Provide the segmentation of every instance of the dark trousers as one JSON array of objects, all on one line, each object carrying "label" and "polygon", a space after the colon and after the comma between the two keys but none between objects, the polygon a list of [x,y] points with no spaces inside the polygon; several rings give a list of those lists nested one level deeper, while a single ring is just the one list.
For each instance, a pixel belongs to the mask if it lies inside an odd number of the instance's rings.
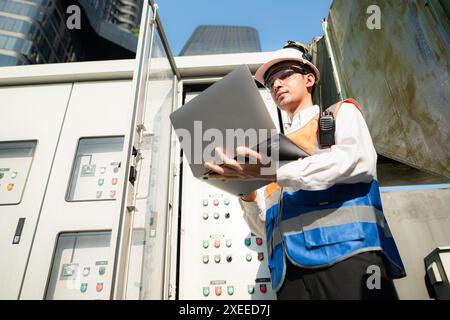
[{"label": "dark trousers", "polygon": [[[398,298],[392,279],[387,274],[383,253],[373,251],[359,254],[337,263],[330,267],[317,269],[307,269],[298,267],[294,265],[286,257],[286,274],[284,283],[277,293],[278,300],[323,300],[327,299],[334,300],[397,300]],[[378,281],[373,277],[379,277]]]}]

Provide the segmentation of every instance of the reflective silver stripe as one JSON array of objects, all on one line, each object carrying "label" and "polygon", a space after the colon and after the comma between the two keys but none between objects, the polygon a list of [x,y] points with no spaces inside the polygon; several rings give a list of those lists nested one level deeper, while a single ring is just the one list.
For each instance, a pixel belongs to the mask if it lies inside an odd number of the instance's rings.
[{"label": "reflective silver stripe", "polygon": [[273,247],[272,247],[269,244],[268,247],[268,256],[270,257],[272,250],[272,248],[275,248],[278,245],[282,243],[282,236],[279,228],[277,227],[276,229],[275,227],[272,233],[272,236],[273,238],[271,242]]},{"label": "reflective silver stripe", "polygon": [[[280,190],[274,191],[270,196],[265,199],[266,201],[266,212],[270,209],[276,204],[278,204],[277,213],[276,219],[279,221],[280,209],[281,200],[281,196],[283,193],[283,187],[281,187]],[[277,235],[275,240],[274,237],[274,233],[275,227],[272,231],[272,237],[270,241],[267,241],[267,247],[268,257],[270,258],[272,251],[272,250],[278,243],[282,241],[278,241],[278,238],[282,238],[279,230],[277,228]]]},{"label": "reflective silver stripe", "polygon": [[270,196],[265,199],[266,208],[269,209],[275,205],[278,204],[280,195],[280,192],[278,191],[274,191]]},{"label": "reflective silver stripe", "polygon": [[295,233],[312,230],[317,228],[334,226],[358,222],[371,222],[379,224],[380,226],[384,228],[384,216],[382,212],[371,206],[349,206],[332,209],[327,209],[315,211],[299,215],[290,219],[281,222],[281,229],[284,234]]},{"label": "reflective silver stripe", "polygon": [[[384,216],[382,212],[374,207],[364,206],[349,206],[335,209],[327,209],[315,211],[300,215],[290,219],[281,222],[281,229],[284,235],[290,235],[303,233],[305,231],[311,230],[322,227],[327,227],[359,222],[369,222],[376,223],[381,227],[385,228]],[[282,238],[280,228],[276,227],[272,232],[273,242],[273,247],[274,247],[282,242]]]}]

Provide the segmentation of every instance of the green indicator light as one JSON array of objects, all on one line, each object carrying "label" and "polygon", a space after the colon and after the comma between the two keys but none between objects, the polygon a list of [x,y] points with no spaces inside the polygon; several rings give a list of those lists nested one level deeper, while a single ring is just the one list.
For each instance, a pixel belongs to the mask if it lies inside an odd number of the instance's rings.
[{"label": "green indicator light", "polygon": [[231,204],[230,203],[230,201],[228,198],[224,200],[224,204],[227,205]]},{"label": "green indicator light", "polygon": [[253,294],[255,290],[256,289],[252,286],[249,286],[248,288],[248,292],[249,294]]},{"label": "green indicator light", "polygon": [[203,291],[203,296],[207,297],[208,295],[209,297],[209,292],[210,294],[209,289],[210,288],[204,288]]},{"label": "green indicator light", "polygon": [[234,292],[234,288],[231,286],[230,285],[227,289],[228,295],[233,295]]},{"label": "green indicator light", "polygon": [[87,290],[88,284],[86,283],[82,283],[80,287],[80,291],[83,293],[85,293]]},{"label": "green indicator light", "polygon": [[204,199],[206,200],[203,200],[203,205],[204,207],[208,206],[208,200]]},{"label": "green indicator light", "polygon": [[207,241],[203,241],[203,248],[205,248],[205,249],[209,247],[209,242]]},{"label": "green indicator light", "polygon": [[250,238],[246,238],[245,240],[245,244],[246,246],[250,246],[251,244],[251,239]]}]

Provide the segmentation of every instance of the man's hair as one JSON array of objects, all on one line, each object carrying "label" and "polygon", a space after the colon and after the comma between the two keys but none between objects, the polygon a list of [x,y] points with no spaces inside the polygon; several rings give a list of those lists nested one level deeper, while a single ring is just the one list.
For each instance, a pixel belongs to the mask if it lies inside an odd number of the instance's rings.
[{"label": "man's hair", "polygon": [[[303,75],[305,75],[309,73],[313,74],[315,78],[317,77],[315,73],[311,67],[298,61],[294,60],[290,61],[285,61],[278,63],[274,65],[266,71],[264,78],[265,78],[265,82],[268,79],[269,75],[273,73],[276,69],[278,69],[283,65],[287,65],[296,66],[300,68],[306,72],[307,73]],[[314,83],[311,89],[311,95],[313,98],[316,87],[316,83]]]}]

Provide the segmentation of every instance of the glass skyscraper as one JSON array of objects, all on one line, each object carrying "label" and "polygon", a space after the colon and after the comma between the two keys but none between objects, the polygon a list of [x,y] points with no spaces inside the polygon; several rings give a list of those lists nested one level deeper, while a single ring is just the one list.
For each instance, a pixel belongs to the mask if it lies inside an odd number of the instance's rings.
[{"label": "glass skyscraper", "polygon": [[215,54],[239,53],[254,52],[260,52],[261,50],[259,35],[256,29],[251,27],[233,26],[209,25],[202,25],[197,27],[181,51],[180,56],[202,55]]},{"label": "glass skyscraper", "polygon": [[[121,59],[133,58],[137,47],[137,38],[130,32],[139,26],[143,0],[4,0],[0,0],[0,66],[78,61]],[[70,15],[65,12],[70,5],[77,5],[81,10],[81,30],[69,30],[66,25],[66,20]]]}]

